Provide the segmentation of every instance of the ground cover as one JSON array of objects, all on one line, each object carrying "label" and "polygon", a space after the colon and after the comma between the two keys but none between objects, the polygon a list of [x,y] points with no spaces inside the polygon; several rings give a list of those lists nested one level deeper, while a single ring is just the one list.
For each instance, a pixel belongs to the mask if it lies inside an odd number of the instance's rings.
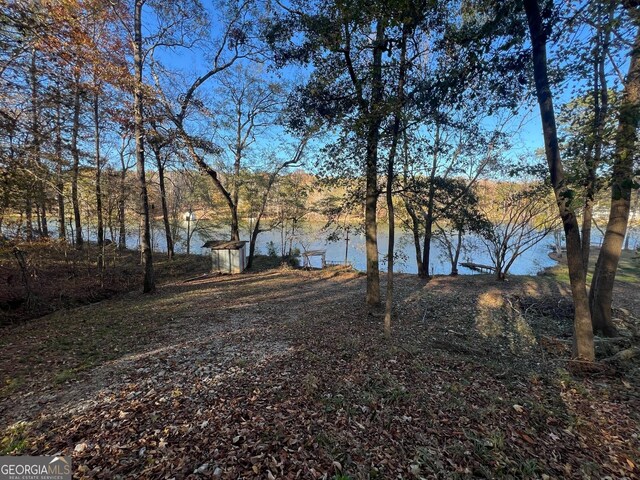
[{"label": "ground cover", "polygon": [[[508,282],[496,282],[491,276],[437,277],[427,283],[411,275],[399,275],[396,317],[392,339],[382,336],[382,316],[363,305],[365,279],[357,273],[338,270],[308,272],[286,268],[236,276],[209,277],[164,285],[151,297],[134,292],[3,329],[0,365],[3,389],[0,401],[1,453],[72,455],[77,478],[578,478],[638,478],[640,407],[638,365],[599,363],[597,368],[585,370],[570,361],[571,308],[566,286],[549,278],[514,277]],[[617,312],[633,325],[636,320],[624,303],[629,295],[617,296]],[[611,344],[599,341],[599,357],[611,356]]]},{"label": "ground cover", "polygon": [[[622,250],[618,270],[616,274],[616,279],[620,282],[635,284],[640,284],[640,253],[630,250]],[[546,273],[553,275],[558,280],[565,283],[569,283],[568,269],[566,263],[566,258],[562,258],[558,264],[550,268],[546,269]],[[591,247],[589,262],[589,270],[587,276],[588,285],[591,282],[592,276],[600,249],[597,247]]]}]

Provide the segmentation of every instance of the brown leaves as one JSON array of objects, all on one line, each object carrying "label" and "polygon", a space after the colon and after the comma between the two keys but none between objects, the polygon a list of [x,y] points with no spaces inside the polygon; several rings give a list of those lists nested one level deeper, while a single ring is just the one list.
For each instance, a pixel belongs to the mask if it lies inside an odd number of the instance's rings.
[{"label": "brown leaves", "polygon": [[[565,374],[560,381],[555,370],[542,367],[539,358],[513,355],[495,339],[480,339],[474,332],[473,312],[451,318],[432,301],[441,324],[426,327],[420,318],[424,309],[406,310],[391,341],[387,341],[357,299],[363,285],[360,279],[336,277],[307,286],[314,274],[291,272],[210,280],[198,286],[202,295],[175,317],[168,336],[122,363],[114,381],[92,396],[93,404],[66,414],[56,409],[35,433],[31,454],[59,451],[73,456],[78,475],[90,478],[137,477],[166,478],[329,478],[340,475],[356,478],[440,478],[454,475],[523,478],[637,477],[638,425],[633,413],[637,401],[612,398],[613,392],[631,393],[623,384],[578,380]],[[443,343],[446,330],[456,331],[455,341],[488,353],[476,355],[431,348],[436,340]],[[399,299],[417,289],[414,279],[398,277]],[[155,299],[160,304],[172,304],[178,292],[171,287]],[[136,298],[123,305],[124,310],[135,308]],[[450,295],[461,295],[450,283]]]}]

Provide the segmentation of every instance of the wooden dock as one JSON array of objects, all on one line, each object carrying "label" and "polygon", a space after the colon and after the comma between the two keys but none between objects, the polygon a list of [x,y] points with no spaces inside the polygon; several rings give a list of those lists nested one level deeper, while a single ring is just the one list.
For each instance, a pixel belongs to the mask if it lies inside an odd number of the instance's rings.
[{"label": "wooden dock", "polygon": [[485,265],[469,262],[463,262],[459,264],[462,267],[464,267],[474,271],[477,271],[483,273],[494,273],[495,271],[495,267],[487,265]]}]

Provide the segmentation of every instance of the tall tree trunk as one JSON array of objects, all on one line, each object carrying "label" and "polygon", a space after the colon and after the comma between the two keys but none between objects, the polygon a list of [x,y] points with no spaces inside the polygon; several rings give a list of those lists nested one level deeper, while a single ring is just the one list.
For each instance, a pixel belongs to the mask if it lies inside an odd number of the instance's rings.
[{"label": "tall tree trunk", "polygon": [[454,257],[452,261],[452,265],[451,276],[455,276],[458,275],[458,265],[463,239],[463,232],[460,228],[457,233],[457,245],[456,245]]},{"label": "tall tree trunk", "polygon": [[372,80],[371,95],[368,114],[369,118],[366,147],[366,159],[365,163],[366,177],[365,222],[366,248],[367,282],[366,300],[369,305],[376,306],[380,304],[379,264],[377,242],[377,202],[379,193],[377,184],[378,180],[377,170],[378,166],[378,147],[382,117],[381,109],[384,90],[382,79],[382,55],[385,48],[384,36],[385,32],[385,23],[383,19],[378,19],[376,27],[376,36],[373,48]]},{"label": "tall tree trunk", "polygon": [[161,195],[161,203],[167,248],[168,259],[173,260],[174,256],[174,248],[168,209],[165,182],[165,166],[161,156],[161,149],[157,146],[152,146],[156,160],[158,171],[160,193]]},{"label": "tall tree trunk", "polygon": [[98,246],[102,246],[104,242],[104,228],[102,203],[101,180],[101,173],[100,142],[99,103],[99,85],[94,79],[96,91],[94,92],[93,105],[94,127],[95,155],[95,165],[96,169],[95,176],[95,190],[96,200],[97,222],[97,240]]},{"label": "tall tree trunk", "polygon": [[636,26],[636,35],[633,46],[619,114],[619,122],[616,136],[611,191],[611,205],[608,223],[600,251],[591,285],[590,298],[592,313],[593,331],[607,336],[616,334],[611,315],[611,310],[614,282],[628,223],[633,182],[633,162],[636,144],[637,129],[640,122],[640,13],[628,7]]},{"label": "tall tree trunk", "polygon": [[430,254],[430,250],[433,232],[435,193],[435,178],[437,170],[440,142],[440,125],[436,124],[435,142],[432,162],[432,166],[429,179],[429,184],[427,210],[424,215],[425,227],[422,266],[422,270],[418,272],[420,277],[429,278]]},{"label": "tall tree trunk", "polygon": [[252,230],[250,234],[249,256],[248,256],[246,269],[251,269],[253,264],[253,260],[254,260],[257,237],[260,232],[260,218],[258,217]]},{"label": "tall tree trunk", "polygon": [[82,250],[83,242],[82,230],[78,192],[79,166],[80,161],[79,156],[78,140],[80,124],[80,74],[75,72],[74,77],[73,108],[73,117],[71,141],[71,149],[73,161],[72,168],[72,183],[71,187],[72,204],[74,216],[75,230],[75,247]]},{"label": "tall tree trunk", "polygon": [[230,208],[232,209],[231,236],[231,241],[237,241],[240,239],[239,230],[238,214],[239,192],[239,178],[241,166],[241,162],[243,153],[242,132],[242,122],[241,111],[238,109],[237,117],[236,142],[234,156],[234,171],[231,198]]},{"label": "tall tree trunk", "polygon": [[35,204],[36,218],[36,223],[37,227],[36,231],[38,236],[40,237],[42,236],[42,232],[41,215],[40,205],[36,200]]},{"label": "tall tree trunk", "polygon": [[34,237],[33,234],[33,223],[32,214],[33,202],[31,194],[27,188],[25,203],[25,220],[26,238],[28,241],[32,241]]},{"label": "tall tree trunk", "polygon": [[570,204],[571,195],[568,191],[558,144],[557,132],[551,92],[548,78],[546,50],[547,35],[544,29],[538,0],[523,0],[531,38],[533,67],[537,98],[539,105],[545,145],[545,152],[550,172],[551,180],[566,236],[567,258],[572,295],[574,303],[574,355],[578,358],[589,361],[595,358],[592,328],[585,280],[582,265],[580,232],[575,213]]},{"label": "tall tree trunk", "polygon": [[62,133],[61,102],[60,93],[58,90],[57,97],[55,127],[55,144],[56,168],[56,192],[58,208],[58,237],[61,239],[66,239],[65,210],[64,195],[63,163],[62,142]]},{"label": "tall tree trunk", "polygon": [[0,237],[2,234],[2,229],[4,218],[4,216],[8,209],[10,204],[10,183],[8,171],[4,170],[1,175],[3,187],[2,190],[3,191],[2,200],[0,211]]},{"label": "tall tree trunk", "polygon": [[608,113],[608,87],[605,69],[605,65],[609,52],[610,39],[613,20],[613,10],[615,6],[614,2],[609,2],[606,20],[602,21],[602,15],[598,11],[598,30],[596,34],[596,53],[593,65],[593,98],[594,104],[593,157],[587,159],[587,178],[585,192],[585,200],[582,230],[582,260],[585,279],[588,271],[591,243],[591,231],[594,201],[596,192],[596,174],[602,158],[602,151],[604,140],[604,130]]},{"label": "tall tree trunk", "polygon": [[250,269],[252,266],[255,253],[255,248],[258,234],[261,232],[260,227],[261,219],[264,214],[270,192],[278,174],[281,169],[278,169],[271,174],[268,181],[266,190],[262,199],[260,206],[252,232],[250,232],[250,246],[249,255],[246,268]]},{"label": "tall tree trunk", "polygon": [[155,282],[150,237],[150,215],[145,170],[144,145],[143,104],[143,70],[142,47],[142,10],[145,0],[135,0],[134,11],[134,69],[135,73],[134,96],[134,129],[136,156],[136,164],[140,195],[140,206],[141,212],[140,225],[142,232],[140,241],[141,253],[143,259],[144,267],[143,292],[148,293],[155,291]]},{"label": "tall tree trunk", "polygon": [[[345,249],[344,266],[346,266],[350,263],[348,261],[349,247],[349,243],[350,239],[349,236],[350,228],[348,225],[345,230]],[[290,243],[289,254],[289,256],[291,256],[292,248]],[[292,243],[292,238],[291,241]]]},{"label": "tall tree trunk", "polygon": [[410,228],[412,232],[414,243],[417,271],[419,276],[423,277],[422,249],[421,247],[422,243],[422,240],[420,236],[420,222],[418,216],[415,211],[412,205],[410,200],[405,199],[404,204],[406,210],[409,215],[411,222]]},{"label": "tall tree trunk", "polygon": [[393,301],[394,271],[395,223],[395,214],[393,200],[393,188],[395,159],[400,133],[401,116],[404,106],[404,87],[406,71],[406,45],[409,32],[409,26],[404,24],[402,33],[399,72],[398,78],[397,95],[394,119],[392,131],[392,141],[387,166],[386,199],[388,213],[389,231],[387,258],[388,263],[384,326],[384,332],[387,337],[391,337],[391,328]]},{"label": "tall tree trunk", "polygon": [[[113,216],[114,212],[114,206],[113,198],[110,198],[107,204],[107,218],[106,222],[107,226],[107,229],[109,233],[109,238],[112,244],[115,244],[115,237],[114,220]],[[114,176],[114,172],[109,172],[109,176]]]},{"label": "tall tree trunk", "polygon": [[[0,214],[0,226],[1,228],[5,213],[8,211],[11,201],[10,187],[11,183],[9,172],[5,168],[2,172],[2,179],[4,185],[2,199],[2,208]],[[16,157],[13,138],[13,128],[9,128],[6,133],[7,133],[9,144],[8,156],[9,164],[15,164]],[[0,235],[2,230],[0,229]],[[19,229],[17,233],[19,233]]]},{"label": "tall tree trunk", "polygon": [[187,228],[186,249],[186,254],[190,256],[190,248],[192,232],[191,227],[192,212],[192,208],[190,205],[189,207],[186,219],[187,223]]},{"label": "tall tree trunk", "polygon": [[[417,271],[420,276],[423,269],[422,262],[422,257],[420,233],[420,223],[417,215],[410,200],[405,197],[403,202],[406,210],[411,220],[410,228],[412,232],[414,242],[417,270]],[[403,186],[406,192],[409,184],[409,161],[408,138],[405,128],[403,132]]]},{"label": "tall tree trunk", "polygon": [[433,208],[432,201],[429,201],[427,212],[424,216],[425,225],[425,229],[423,241],[423,250],[422,263],[421,265],[422,269],[419,273],[419,276],[423,278],[429,278],[430,250],[432,238],[433,220]]},{"label": "tall tree trunk", "polygon": [[119,228],[118,247],[120,251],[126,249],[126,230],[125,207],[126,183],[126,170],[123,165],[123,168],[120,174],[120,189],[118,201],[118,216]]},{"label": "tall tree trunk", "polygon": [[119,191],[117,207],[118,211],[117,215],[119,227],[118,244],[118,249],[122,251],[126,249],[126,224],[125,211],[126,189],[126,173],[128,169],[127,163],[125,161],[125,151],[128,143],[124,135],[122,138],[122,145],[119,152],[121,167],[119,179]]},{"label": "tall tree trunk", "polygon": [[[385,303],[384,332],[387,337],[391,337],[391,326],[393,303],[393,288],[394,278],[393,274],[394,262],[395,232],[395,214],[394,209],[392,187],[393,189],[394,165],[395,145],[392,145],[392,151],[389,156],[387,175],[387,181],[386,200],[388,213],[389,231],[387,258],[388,265],[387,276],[386,296]],[[394,140],[397,145],[397,132]]]},{"label": "tall tree trunk", "polygon": [[46,197],[46,193],[44,189],[44,186],[42,182],[40,182],[42,188],[41,192],[42,196],[40,204],[41,233],[41,237],[47,238],[49,237],[48,224],[46,207],[47,205]]},{"label": "tall tree trunk", "polygon": [[583,273],[585,277],[585,283],[588,272],[590,255],[591,241],[591,234],[593,218],[593,207],[594,199],[590,192],[591,188],[587,185],[587,192],[585,195],[585,204],[583,209],[583,213],[581,235],[582,242],[581,247],[582,247],[581,258],[582,256]]},{"label": "tall tree trunk", "polygon": [[39,96],[37,75],[36,50],[34,49],[32,53],[32,59],[30,72],[31,78],[32,124],[33,146],[33,166],[34,171],[38,172],[38,179],[35,183],[37,195],[36,205],[38,221],[38,231],[40,236],[46,238],[49,236],[48,229],[46,208],[47,202],[44,176],[47,172],[41,162],[41,137]]},{"label": "tall tree trunk", "polygon": [[[36,48],[32,49],[31,61],[29,71],[29,80],[31,88],[31,142],[29,158],[29,170],[35,172],[39,172],[40,156],[40,136],[38,116],[39,116],[38,107],[38,89],[36,65]],[[28,186],[27,209],[27,237],[30,241],[33,237],[32,212],[34,200],[33,199],[33,193],[36,194],[35,206],[38,223],[38,233],[41,234],[40,219],[40,210],[37,202],[41,197],[40,190],[42,187],[40,179]],[[35,183],[36,189],[32,188]]]}]

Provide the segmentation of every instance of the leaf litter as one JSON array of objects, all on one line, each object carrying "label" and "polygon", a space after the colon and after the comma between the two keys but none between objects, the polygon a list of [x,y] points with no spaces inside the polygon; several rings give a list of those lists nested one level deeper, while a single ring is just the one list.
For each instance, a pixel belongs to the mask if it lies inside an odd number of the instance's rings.
[{"label": "leaf litter", "polygon": [[[135,294],[68,313],[64,321],[65,332],[82,328],[82,319],[102,329],[100,309],[110,308],[110,317],[146,326],[136,339],[109,337],[109,351],[119,348],[114,358],[103,359],[66,382],[52,388],[46,362],[31,368],[22,385],[0,400],[4,438],[21,421],[24,444],[12,453],[72,455],[75,478],[316,478],[639,478],[639,408],[637,368],[579,375],[572,371],[566,349],[554,349],[552,340],[564,345],[571,332],[571,320],[555,311],[542,316],[548,307],[532,308],[535,303],[565,298],[566,292],[546,279],[516,279],[506,285],[486,277],[437,277],[427,283],[410,275],[397,276],[397,304],[392,339],[384,339],[381,313],[363,305],[365,282],[359,274],[281,270],[258,274],[215,278],[163,287],[152,299]],[[72,368],[79,344],[63,352],[40,352]],[[24,347],[17,336],[10,340],[15,356],[32,354],[36,340]],[[38,324],[25,332],[37,339]]]}]

